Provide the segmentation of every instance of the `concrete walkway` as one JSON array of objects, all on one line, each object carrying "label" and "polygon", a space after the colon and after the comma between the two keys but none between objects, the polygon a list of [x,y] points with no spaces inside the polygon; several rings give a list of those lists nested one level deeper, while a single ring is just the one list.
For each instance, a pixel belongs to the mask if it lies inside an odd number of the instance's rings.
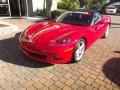
[{"label": "concrete walkway", "polygon": [[7,36],[11,36],[9,35],[14,36],[15,36],[15,34],[19,32],[19,28],[15,25],[8,23],[4,21],[0,20],[0,24],[6,25],[6,27],[1,27],[0,30],[0,40],[3,39],[7,38]]}]

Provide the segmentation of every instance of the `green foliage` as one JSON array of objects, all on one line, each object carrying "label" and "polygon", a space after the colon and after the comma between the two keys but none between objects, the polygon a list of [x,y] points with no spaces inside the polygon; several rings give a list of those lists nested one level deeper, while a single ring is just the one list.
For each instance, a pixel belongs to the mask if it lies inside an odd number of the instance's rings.
[{"label": "green foliage", "polygon": [[79,4],[75,1],[77,0],[61,0],[58,4],[58,8],[60,9],[71,10],[79,8]]},{"label": "green foliage", "polygon": [[88,8],[97,7],[100,9],[103,7],[104,3],[103,4],[104,0],[87,0],[87,4]]},{"label": "green foliage", "polygon": [[80,4],[80,8],[86,8],[87,2],[87,0],[78,0]]},{"label": "green foliage", "polygon": [[66,11],[64,10],[55,10],[51,12],[52,18],[53,19],[54,19]]}]

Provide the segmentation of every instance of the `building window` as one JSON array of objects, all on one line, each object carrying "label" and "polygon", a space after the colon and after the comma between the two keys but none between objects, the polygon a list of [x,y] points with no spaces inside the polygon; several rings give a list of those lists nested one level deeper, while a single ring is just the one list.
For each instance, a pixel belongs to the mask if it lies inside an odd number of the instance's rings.
[{"label": "building window", "polygon": [[0,0],[0,4],[8,4],[8,0]]},{"label": "building window", "polygon": [[8,0],[0,0],[0,16],[10,16],[9,9],[9,7]]}]

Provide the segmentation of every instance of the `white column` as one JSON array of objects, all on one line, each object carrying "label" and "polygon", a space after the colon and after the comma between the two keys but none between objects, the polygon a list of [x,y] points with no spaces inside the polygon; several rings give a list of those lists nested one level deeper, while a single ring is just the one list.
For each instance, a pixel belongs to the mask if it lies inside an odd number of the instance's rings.
[{"label": "white column", "polygon": [[8,1],[8,7],[10,16],[11,18],[11,13],[10,4],[9,0]]},{"label": "white column", "polygon": [[21,17],[21,11],[20,0],[18,0],[19,9],[19,13]]},{"label": "white column", "polygon": [[26,4],[27,12],[27,17],[29,17],[28,6],[28,1],[26,0]]}]

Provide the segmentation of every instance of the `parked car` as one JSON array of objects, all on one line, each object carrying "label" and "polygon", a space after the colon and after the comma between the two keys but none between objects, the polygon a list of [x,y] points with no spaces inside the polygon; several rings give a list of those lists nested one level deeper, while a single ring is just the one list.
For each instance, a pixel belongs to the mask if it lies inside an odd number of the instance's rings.
[{"label": "parked car", "polygon": [[117,8],[117,13],[120,13],[120,2],[116,2],[116,3],[111,4]]},{"label": "parked car", "polygon": [[117,12],[117,8],[114,6],[107,6],[105,10],[106,14],[116,14]]},{"label": "parked car", "polygon": [[67,11],[60,16],[56,21],[47,21],[34,24],[30,26],[23,32],[19,38],[19,44],[20,48],[24,54],[33,59],[39,61],[50,63],[67,63],[73,61],[71,62],[76,62],[80,61],[84,53],[94,42],[102,37],[106,37],[108,36],[109,28],[111,20],[110,16],[105,15],[101,15],[98,12],[89,10],[76,10],[72,11]]}]

